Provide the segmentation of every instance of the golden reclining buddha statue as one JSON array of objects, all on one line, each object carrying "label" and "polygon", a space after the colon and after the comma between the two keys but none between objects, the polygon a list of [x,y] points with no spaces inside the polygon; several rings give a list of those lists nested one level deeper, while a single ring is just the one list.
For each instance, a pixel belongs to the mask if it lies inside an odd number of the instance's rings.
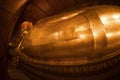
[{"label": "golden reclining buddha statue", "polygon": [[[23,71],[30,72],[35,79],[35,80],[39,80],[39,78],[43,78],[45,80],[70,80],[74,79],[76,80],[83,79],[88,80],[95,79],[100,80],[98,79],[102,76],[102,80],[110,78],[112,74],[112,73],[102,73],[103,74],[108,74],[106,75],[100,75],[96,77],[95,73],[98,73],[103,70],[103,72],[107,69],[111,69],[111,66],[118,63],[118,61],[120,61],[120,13],[120,7],[116,6],[108,5],[104,5],[102,6],[98,6],[87,8],[80,9],[62,13],[55,16],[52,16],[38,21],[31,30],[29,36],[25,37],[23,41],[22,46],[25,48],[21,50],[23,54],[20,54],[20,64],[22,68]],[[95,76],[89,77],[85,77],[92,74]]]}]

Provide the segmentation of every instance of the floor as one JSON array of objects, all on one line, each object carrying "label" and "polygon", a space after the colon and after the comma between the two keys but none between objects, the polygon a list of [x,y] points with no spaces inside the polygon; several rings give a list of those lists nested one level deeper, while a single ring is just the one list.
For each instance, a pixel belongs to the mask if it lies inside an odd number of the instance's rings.
[{"label": "floor", "polygon": [[30,80],[22,71],[18,69],[13,67],[9,67],[8,71],[10,79],[11,80]]},{"label": "floor", "polygon": [[30,80],[30,78],[25,75],[19,68],[17,65],[16,59],[13,58],[9,63],[8,61],[8,72],[10,80]]}]

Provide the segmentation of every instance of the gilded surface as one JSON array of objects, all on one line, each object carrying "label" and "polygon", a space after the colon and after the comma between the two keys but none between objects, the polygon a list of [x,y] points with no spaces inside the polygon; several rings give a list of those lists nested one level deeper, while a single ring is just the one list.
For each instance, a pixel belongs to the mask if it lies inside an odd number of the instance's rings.
[{"label": "gilded surface", "polygon": [[65,13],[50,17],[39,21],[35,24],[33,29],[31,31],[29,37],[25,39],[23,45],[24,47],[23,52],[27,55],[33,57],[37,59],[50,60],[48,59],[58,60],[75,61],[73,62],[80,60],[84,63],[86,63],[90,61],[98,58],[98,59],[109,55],[113,52],[119,49],[120,47],[120,8],[116,6],[97,6],[95,7],[82,9]]}]

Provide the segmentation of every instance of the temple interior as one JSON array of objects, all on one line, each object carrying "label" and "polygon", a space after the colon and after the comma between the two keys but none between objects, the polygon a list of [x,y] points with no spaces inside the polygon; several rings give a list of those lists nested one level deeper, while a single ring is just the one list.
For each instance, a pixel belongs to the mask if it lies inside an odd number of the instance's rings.
[{"label": "temple interior", "polygon": [[0,52],[0,80],[120,80],[120,4],[119,0],[0,0],[0,27],[1,25],[0,34],[0,47],[1,45]]}]

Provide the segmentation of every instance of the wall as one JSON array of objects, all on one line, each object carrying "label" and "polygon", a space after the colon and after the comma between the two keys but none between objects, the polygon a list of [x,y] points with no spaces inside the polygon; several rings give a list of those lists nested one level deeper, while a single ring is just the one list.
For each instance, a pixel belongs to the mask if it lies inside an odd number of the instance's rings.
[{"label": "wall", "polygon": [[7,67],[7,48],[10,37],[14,27],[20,15],[20,14],[27,4],[28,0],[12,0],[10,3],[10,0],[0,0],[0,80],[8,80]]}]

